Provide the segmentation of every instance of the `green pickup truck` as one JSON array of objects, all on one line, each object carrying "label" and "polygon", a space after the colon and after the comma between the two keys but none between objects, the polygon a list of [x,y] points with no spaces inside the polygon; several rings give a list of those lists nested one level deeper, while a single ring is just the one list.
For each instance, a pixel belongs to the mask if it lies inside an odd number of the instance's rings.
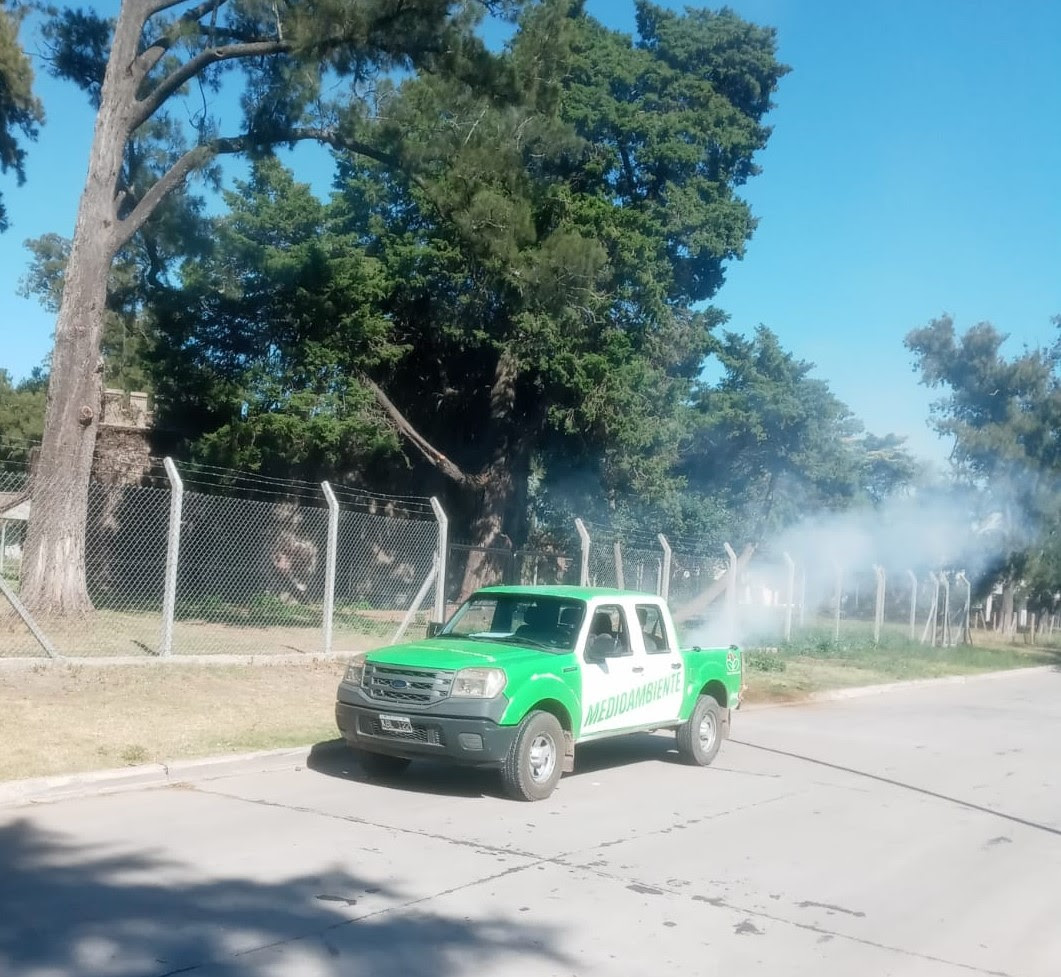
[{"label": "green pickup truck", "polygon": [[737,648],[681,648],[670,610],[663,598],[629,591],[559,586],[482,588],[464,602],[444,625],[430,625],[427,639],[372,651],[350,663],[337,690],[336,725],[369,776],[393,776],[403,771],[414,757],[499,767],[507,793],[520,800],[542,800],[551,794],[563,773],[573,771],[575,744],[641,731],[675,728],[679,755],[691,764],[707,765],[715,758],[743,692],[741,651]]}]

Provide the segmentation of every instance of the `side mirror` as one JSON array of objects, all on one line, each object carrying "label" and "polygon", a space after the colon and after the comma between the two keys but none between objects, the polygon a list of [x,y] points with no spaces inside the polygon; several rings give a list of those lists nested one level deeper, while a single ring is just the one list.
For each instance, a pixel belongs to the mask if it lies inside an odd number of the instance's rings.
[{"label": "side mirror", "polygon": [[427,625],[426,633],[428,638],[436,637],[441,631],[444,626],[444,622],[434,621],[430,621]]},{"label": "side mirror", "polygon": [[615,655],[615,638],[608,634],[597,634],[591,636],[588,641],[585,656],[588,661],[600,662]]}]

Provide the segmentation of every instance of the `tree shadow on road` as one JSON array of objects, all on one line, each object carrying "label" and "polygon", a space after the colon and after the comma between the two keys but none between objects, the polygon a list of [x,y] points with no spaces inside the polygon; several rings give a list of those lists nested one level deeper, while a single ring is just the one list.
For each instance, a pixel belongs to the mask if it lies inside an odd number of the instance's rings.
[{"label": "tree shadow on road", "polygon": [[557,938],[554,930],[494,914],[474,919],[438,914],[382,881],[360,878],[344,870],[265,883],[240,877],[200,880],[204,870],[165,859],[153,853],[88,847],[22,819],[0,825],[0,974],[46,973],[58,977],[157,977],[180,974],[216,977],[311,973],[317,977],[446,977],[489,969],[518,973],[532,961],[568,970],[572,964],[551,948]]},{"label": "tree shadow on road", "polygon": [[[415,760],[406,771],[393,777],[371,778],[361,769],[353,752],[346,748],[342,740],[329,740],[317,744],[311,749],[307,764],[309,769],[329,777],[414,793],[469,798],[503,798],[504,794],[498,771],[494,769],[439,762],[428,758]],[[649,762],[679,763],[673,734],[636,733],[583,744],[576,748],[575,773],[565,775],[564,779]]]}]

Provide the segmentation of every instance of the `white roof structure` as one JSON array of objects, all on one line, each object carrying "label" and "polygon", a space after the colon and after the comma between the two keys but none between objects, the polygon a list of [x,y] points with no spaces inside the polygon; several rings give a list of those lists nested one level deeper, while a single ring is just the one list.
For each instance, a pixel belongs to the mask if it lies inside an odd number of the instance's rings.
[{"label": "white roof structure", "polygon": [[0,493],[0,520],[11,521],[28,521],[30,513],[30,501],[28,493]]}]

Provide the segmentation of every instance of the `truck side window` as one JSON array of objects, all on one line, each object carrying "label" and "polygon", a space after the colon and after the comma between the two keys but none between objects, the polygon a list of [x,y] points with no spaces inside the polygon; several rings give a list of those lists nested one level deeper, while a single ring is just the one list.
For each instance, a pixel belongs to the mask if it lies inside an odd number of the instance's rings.
[{"label": "truck side window", "polygon": [[632,654],[632,649],[623,611],[620,606],[601,606],[594,611],[589,634],[591,640],[595,635],[602,634],[610,635],[613,639],[615,648],[614,657],[624,657]]},{"label": "truck side window", "polygon": [[671,652],[667,632],[660,609],[654,605],[637,605],[636,611],[643,637],[645,647],[647,654],[663,654]]}]

